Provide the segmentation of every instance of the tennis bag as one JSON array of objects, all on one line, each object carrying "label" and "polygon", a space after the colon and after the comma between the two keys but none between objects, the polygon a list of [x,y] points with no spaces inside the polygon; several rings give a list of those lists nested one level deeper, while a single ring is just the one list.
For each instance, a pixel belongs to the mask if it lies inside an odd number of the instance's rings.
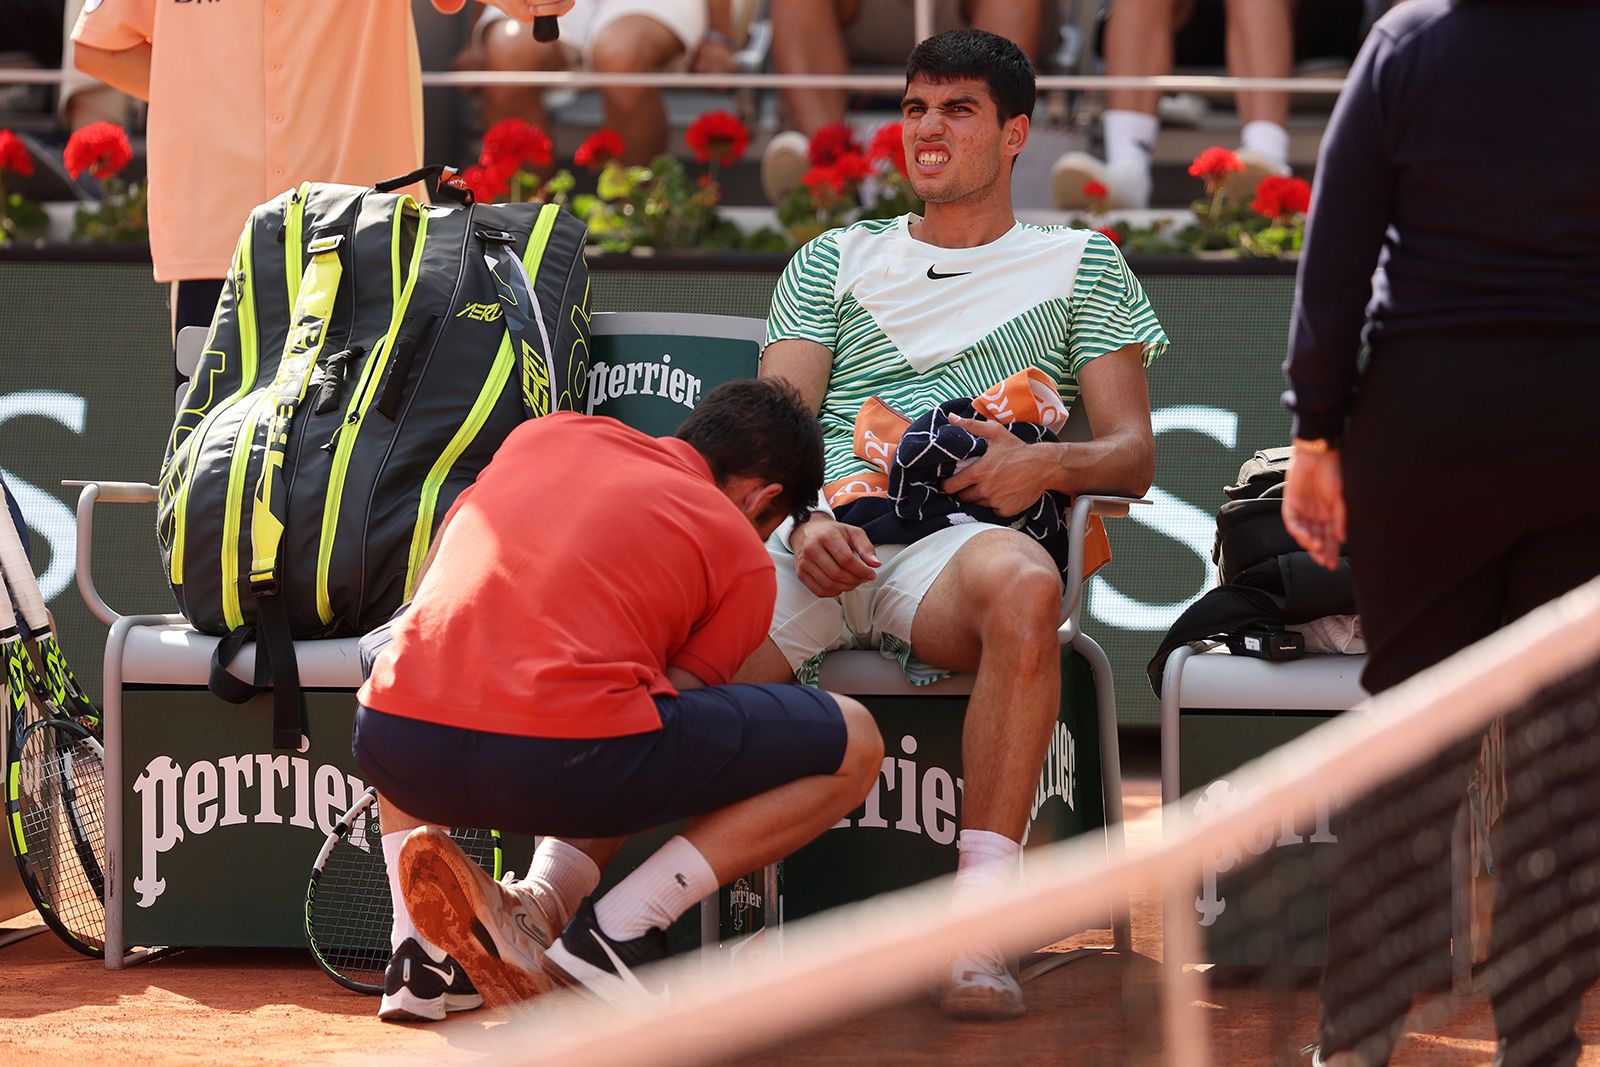
[{"label": "tennis bag", "polygon": [[[240,237],[203,352],[169,437],[160,480],[158,538],[171,587],[185,616],[202,632],[224,636],[211,667],[211,691],[239,703],[272,685],[275,694],[274,745],[297,747],[305,726],[292,640],[363,634],[385,620],[411,595],[439,521],[519,422],[559,409],[579,409],[588,385],[586,226],[552,204],[424,204],[408,195],[334,184],[305,184],[255,209]],[[260,639],[254,684],[243,683],[225,669],[242,644]]]}]

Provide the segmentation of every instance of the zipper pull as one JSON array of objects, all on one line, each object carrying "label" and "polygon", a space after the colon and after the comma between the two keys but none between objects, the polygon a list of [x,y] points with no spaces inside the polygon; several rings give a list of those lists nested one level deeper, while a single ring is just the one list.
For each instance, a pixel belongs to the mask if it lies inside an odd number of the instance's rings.
[{"label": "zipper pull", "polygon": [[322,451],[333,453],[338,440],[345,427],[354,425],[359,422],[360,416],[358,412],[351,412],[336,428],[326,443],[320,447]]}]

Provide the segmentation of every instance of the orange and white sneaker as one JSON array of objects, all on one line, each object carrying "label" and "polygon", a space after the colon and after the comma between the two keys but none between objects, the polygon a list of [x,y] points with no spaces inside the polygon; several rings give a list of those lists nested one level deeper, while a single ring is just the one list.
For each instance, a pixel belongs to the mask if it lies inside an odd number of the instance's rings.
[{"label": "orange and white sneaker", "polygon": [[400,855],[400,883],[411,918],[422,935],[460,963],[488,1007],[501,1007],[525,1001],[548,991],[553,985],[544,970],[545,951],[553,938],[547,910],[533,886],[496,881],[456,845],[447,832],[436,827],[419,827],[407,836]]},{"label": "orange and white sneaker", "polygon": [[1007,1020],[1019,1017],[1025,1012],[1024,997],[1018,981],[999,952],[988,946],[980,946],[952,961],[944,977],[940,1005],[941,1011],[948,1017],[972,1020]]}]

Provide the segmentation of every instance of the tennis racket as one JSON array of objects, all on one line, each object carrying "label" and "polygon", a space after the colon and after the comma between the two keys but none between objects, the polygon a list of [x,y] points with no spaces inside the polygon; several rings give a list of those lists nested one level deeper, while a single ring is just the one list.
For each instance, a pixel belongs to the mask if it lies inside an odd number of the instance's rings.
[{"label": "tennis racket", "polygon": [[87,729],[67,717],[38,682],[13,612],[6,581],[0,580],[0,656],[4,657],[10,741],[6,772],[6,820],[11,847],[24,885],[46,924],[70,947],[89,956],[103,957],[105,924],[105,879],[100,857],[104,855],[104,754],[100,743]]},{"label": "tennis racket", "polygon": [[30,639],[36,642],[44,671],[42,679],[29,659],[29,684],[37,690],[47,691],[54,706],[96,737],[100,736],[101,724],[100,711],[84,691],[71,670],[53,627],[42,593],[8,509],[0,507],[0,568],[15,598]]},{"label": "tennis racket", "polygon": [[532,34],[535,40],[545,44],[559,40],[559,24],[556,16],[536,16],[533,21],[532,28]]},{"label": "tennis racket", "polygon": [[[382,848],[376,788],[369,787],[329,832],[312,869],[305,902],[305,928],[309,947],[319,965],[335,982],[357,992],[376,995],[383,993],[384,974],[392,952],[390,941],[394,913]],[[451,837],[476,862],[498,880],[502,873],[503,857],[498,830],[452,830]]]}]

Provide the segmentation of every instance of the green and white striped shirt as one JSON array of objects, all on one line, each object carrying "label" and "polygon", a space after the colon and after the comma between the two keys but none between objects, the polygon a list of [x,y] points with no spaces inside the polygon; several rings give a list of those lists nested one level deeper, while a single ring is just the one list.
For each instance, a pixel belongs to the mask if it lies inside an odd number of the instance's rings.
[{"label": "green and white striped shirt", "polygon": [[821,412],[828,482],[872,468],[853,454],[854,421],[862,405],[873,394],[912,419],[939,403],[960,396],[974,396],[1030,365],[1052,377],[1070,410],[1079,392],[1076,374],[1092,359],[1135,342],[1143,345],[1146,365],[1167,348],[1167,339],[1139,284],[1110,240],[1094,231],[1018,223],[998,240],[973,248],[943,248],[915,240],[907,228],[917,216],[865,221],[824,233],[804,246],[790,261],[773,295],[766,343],[798,337],[830,348],[834,359]]}]

